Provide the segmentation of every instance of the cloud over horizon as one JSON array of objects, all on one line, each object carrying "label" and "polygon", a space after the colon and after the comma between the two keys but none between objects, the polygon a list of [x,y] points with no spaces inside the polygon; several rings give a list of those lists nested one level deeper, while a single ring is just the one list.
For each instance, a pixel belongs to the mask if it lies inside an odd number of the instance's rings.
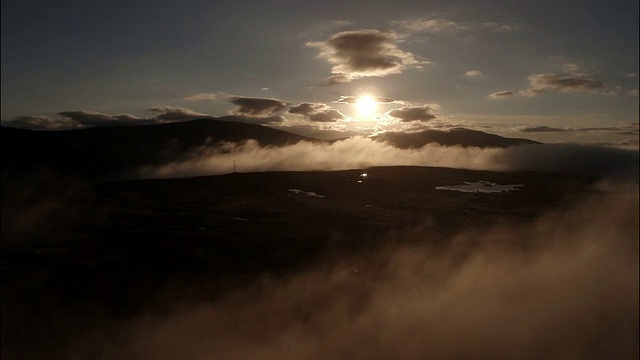
[{"label": "cloud over horizon", "polygon": [[128,125],[144,123],[147,120],[128,114],[110,115],[92,111],[78,110],[72,111],[63,111],[58,113],[59,117],[54,118],[46,116],[22,116],[9,121],[3,121],[3,125],[7,125],[12,127],[37,130],[61,130],[78,129],[90,127]]},{"label": "cloud over horizon", "polygon": [[449,167],[467,169],[497,171],[530,171],[575,172],[597,176],[611,176],[638,179],[638,149],[632,150],[596,145],[564,144],[522,145],[505,148],[448,147],[435,144],[428,144],[420,148],[400,149],[386,143],[367,138],[357,136],[325,144],[319,144],[302,141],[294,145],[279,147],[261,147],[254,139],[243,143],[228,143],[220,148],[211,148],[205,147],[188,157],[190,160],[141,169],[140,176],[154,178],[186,177],[223,174],[228,172],[228,164],[234,161],[246,172],[273,171],[339,170],[377,166],[401,165]]},{"label": "cloud over horizon", "polygon": [[180,121],[188,120],[200,117],[211,117],[210,115],[196,112],[192,110],[185,108],[181,107],[165,106],[161,106],[157,107],[153,107],[148,109],[149,112],[154,115],[153,120],[157,122],[161,122]]},{"label": "cloud over horizon", "polygon": [[396,43],[400,40],[395,32],[370,29],[365,30],[344,31],[335,34],[325,41],[307,42],[306,45],[320,50],[319,57],[326,59],[329,63],[333,64],[332,75],[325,80],[325,85],[330,85],[348,82],[363,77],[382,77],[393,74],[397,74],[408,68],[415,68],[420,67],[422,63],[414,54],[401,50]]}]

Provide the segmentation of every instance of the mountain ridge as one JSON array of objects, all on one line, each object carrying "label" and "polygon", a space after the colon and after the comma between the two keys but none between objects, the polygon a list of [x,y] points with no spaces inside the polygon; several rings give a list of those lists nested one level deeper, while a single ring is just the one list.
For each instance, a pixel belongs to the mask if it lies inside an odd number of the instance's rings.
[{"label": "mountain ridge", "polygon": [[[282,147],[304,141],[320,144],[330,144],[340,140],[322,140],[260,125],[233,121],[224,118],[200,118],[187,121],[158,124],[144,124],[62,130],[32,130],[1,126],[3,155],[2,170],[26,170],[48,168],[83,177],[96,178],[117,178],[140,167],[157,165],[183,160],[194,150],[204,147],[214,147],[227,142],[238,143],[253,139],[261,146]],[[421,147],[429,143],[438,143],[444,146],[506,147],[516,145],[538,143],[525,139],[512,139],[478,131],[459,128],[447,131],[429,130],[413,133],[385,133],[373,136],[373,140],[385,142],[402,149]]]}]

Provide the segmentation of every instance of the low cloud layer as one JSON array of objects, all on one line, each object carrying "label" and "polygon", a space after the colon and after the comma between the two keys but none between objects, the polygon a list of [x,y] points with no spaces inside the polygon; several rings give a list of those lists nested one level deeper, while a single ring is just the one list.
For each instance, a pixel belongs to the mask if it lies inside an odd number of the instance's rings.
[{"label": "low cloud layer", "polygon": [[239,171],[245,172],[289,170],[336,170],[388,165],[405,165],[434,166],[495,171],[546,171],[575,172],[600,176],[612,176],[638,179],[638,151],[591,145],[566,144],[525,145],[510,147],[505,149],[493,148],[482,149],[471,147],[446,147],[432,144],[416,149],[399,149],[385,143],[376,141],[370,138],[354,137],[327,144],[317,144],[306,142],[300,142],[294,145],[282,147],[261,147],[253,140],[241,144],[229,143],[221,148],[203,148],[191,156],[189,161],[168,164],[159,167],[143,169],[142,177],[187,177],[228,173],[230,163],[236,162]]},{"label": "low cloud layer", "polygon": [[348,82],[358,78],[376,76],[381,77],[402,72],[405,68],[419,67],[421,63],[414,54],[401,50],[397,45],[399,38],[396,33],[371,29],[369,30],[361,30],[340,32],[335,34],[325,41],[310,42],[306,45],[320,50],[319,57],[323,58],[333,64],[332,75],[325,80],[325,85],[330,85]]},{"label": "low cloud layer", "polygon": [[[378,254],[353,256],[334,265],[319,265],[295,276],[262,279],[249,289],[239,291],[220,301],[187,306],[173,305],[161,316],[153,313],[127,322],[112,330],[118,336],[88,334],[77,341],[67,358],[92,343],[104,359],[128,358],[165,360],[182,358],[279,359],[453,359],[476,358],[505,359],[559,359],[568,357],[583,359],[635,359],[638,355],[638,190],[636,186],[607,193],[610,189],[567,210],[553,210],[534,223],[466,231],[447,239],[437,239],[427,228],[382,235],[390,245]],[[447,245],[439,248],[433,245],[439,242]]]}]

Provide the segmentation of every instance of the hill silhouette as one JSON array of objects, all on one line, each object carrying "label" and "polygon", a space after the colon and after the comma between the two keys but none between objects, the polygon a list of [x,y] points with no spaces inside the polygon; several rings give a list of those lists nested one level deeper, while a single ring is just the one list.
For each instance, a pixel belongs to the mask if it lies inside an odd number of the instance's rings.
[{"label": "hill silhouette", "polygon": [[449,130],[435,130],[431,129],[415,132],[388,132],[373,136],[373,139],[380,141],[386,142],[395,147],[403,149],[418,148],[430,143],[436,143],[445,146],[458,146],[469,147],[492,148],[490,147],[504,148],[517,145],[532,144],[541,144],[532,140],[520,138],[509,138],[487,133],[480,131],[461,128],[454,128]]},{"label": "hill silhouette", "polygon": [[41,131],[2,127],[3,169],[23,169],[47,167],[68,173],[90,177],[117,176],[140,166],[159,164],[178,160],[191,150],[203,146],[212,146],[224,142],[240,142],[253,139],[263,146],[281,146],[293,144],[303,140],[315,142],[322,141],[311,138],[259,125],[208,118],[202,118],[189,121],[163,124],[149,124],[133,126],[117,126],[57,131]]},{"label": "hill silhouette", "polygon": [[[2,126],[3,171],[29,171],[35,169],[50,169],[70,175],[98,179],[114,179],[130,177],[133,170],[187,159],[192,152],[202,147],[215,147],[227,142],[239,143],[252,139],[262,146],[287,146],[303,141],[328,144],[332,141],[317,139],[259,125],[233,121],[234,117],[204,118],[174,123],[100,127],[81,129],[50,131],[21,129]],[[436,143],[446,146],[506,147],[516,145],[537,143],[531,140],[507,138],[479,131],[458,128],[445,131],[435,130],[407,133],[389,132],[373,136],[374,140],[383,141],[401,149],[421,147],[429,143]]]}]

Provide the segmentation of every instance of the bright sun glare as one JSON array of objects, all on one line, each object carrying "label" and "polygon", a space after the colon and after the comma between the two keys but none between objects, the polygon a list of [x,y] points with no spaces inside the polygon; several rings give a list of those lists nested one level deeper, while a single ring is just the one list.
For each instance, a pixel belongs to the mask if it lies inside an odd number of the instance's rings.
[{"label": "bright sun glare", "polygon": [[372,96],[366,95],[364,96],[360,96],[357,101],[356,105],[359,113],[364,116],[370,116],[375,112],[376,108],[376,103]]}]

